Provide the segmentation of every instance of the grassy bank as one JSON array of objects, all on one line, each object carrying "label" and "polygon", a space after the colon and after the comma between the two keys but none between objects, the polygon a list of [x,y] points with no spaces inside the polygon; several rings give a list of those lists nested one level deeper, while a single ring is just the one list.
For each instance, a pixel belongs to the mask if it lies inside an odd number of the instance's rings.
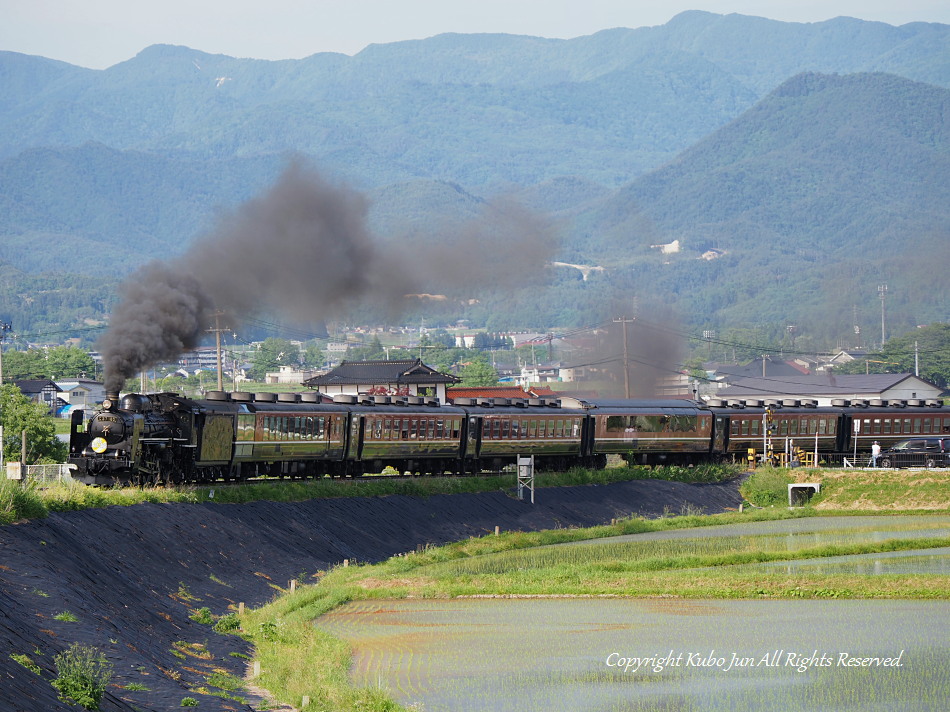
[{"label": "grassy bank", "polygon": [[[109,506],[127,506],[144,502],[160,503],[185,502],[243,503],[262,500],[287,502],[336,497],[365,497],[395,495],[420,496],[497,491],[512,492],[517,484],[514,473],[493,477],[439,478],[421,477],[405,480],[382,477],[370,480],[344,481],[326,479],[299,481],[275,481],[240,485],[169,488],[96,488],[70,482],[49,484],[28,483],[0,480],[0,525],[26,519],[45,517],[48,513]],[[535,484],[539,487],[564,487],[646,479],[658,479],[688,482],[714,482],[727,480],[738,476],[738,469],[730,466],[704,466],[695,468],[673,467],[623,467],[595,470],[577,468],[561,473],[538,473]]]},{"label": "grassy bank", "polygon": [[766,467],[758,469],[742,482],[740,491],[747,501],[763,507],[788,505],[788,485],[794,483],[821,483],[820,492],[812,498],[809,505],[822,512],[876,513],[902,511],[933,512],[950,512],[950,475],[946,471],[928,470],[840,469],[795,469]]}]

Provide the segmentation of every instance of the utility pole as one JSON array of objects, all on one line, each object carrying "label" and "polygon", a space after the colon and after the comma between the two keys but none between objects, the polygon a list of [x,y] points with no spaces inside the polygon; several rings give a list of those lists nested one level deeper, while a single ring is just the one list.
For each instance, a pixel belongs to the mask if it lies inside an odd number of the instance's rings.
[{"label": "utility pole", "polygon": [[632,323],[635,319],[628,319],[625,317],[621,317],[613,320],[615,324],[619,322],[622,326],[623,348],[623,369],[625,393],[625,398],[630,399],[629,369],[629,363],[627,337],[627,324]]},{"label": "utility pole", "polygon": [[886,339],[885,326],[885,299],[888,289],[887,284],[877,286],[881,303],[881,345],[884,345]]},{"label": "utility pole", "polygon": [[223,391],[223,375],[222,360],[221,337],[222,328],[220,326],[220,318],[224,313],[221,311],[217,311],[213,314],[215,321],[215,327],[207,330],[215,334],[216,342],[216,360],[217,382],[217,391]]},{"label": "utility pole", "polygon": [[2,385],[2,343],[6,332],[12,328],[11,324],[4,322],[0,322],[0,385]]}]

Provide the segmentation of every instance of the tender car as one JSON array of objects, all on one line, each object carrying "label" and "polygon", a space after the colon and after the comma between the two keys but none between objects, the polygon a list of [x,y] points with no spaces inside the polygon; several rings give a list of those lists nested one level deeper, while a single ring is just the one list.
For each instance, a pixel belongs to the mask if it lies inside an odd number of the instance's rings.
[{"label": "tender car", "polygon": [[883,451],[878,459],[878,466],[885,468],[898,467],[945,467],[950,466],[950,438],[936,437],[917,437],[898,442],[894,446]]}]

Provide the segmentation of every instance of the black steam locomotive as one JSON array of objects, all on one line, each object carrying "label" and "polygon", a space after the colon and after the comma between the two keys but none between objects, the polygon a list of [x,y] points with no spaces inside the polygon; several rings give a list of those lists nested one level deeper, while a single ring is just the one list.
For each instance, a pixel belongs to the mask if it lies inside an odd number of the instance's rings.
[{"label": "black steam locomotive", "polygon": [[563,470],[575,466],[604,468],[608,455],[615,454],[639,464],[683,464],[746,459],[749,449],[766,450],[769,443],[793,442],[807,451],[842,455],[869,450],[874,439],[884,447],[917,434],[950,432],[950,411],[943,411],[941,401],[837,401],[824,408],[814,402],[785,399],[770,401],[619,400],[459,398],[446,405],[434,398],[336,395],[331,399],[318,393],[286,394],[211,391],[200,401],[169,393],[109,397],[85,425],[82,412],[72,414],[69,463],[75,479],[90,484],[199,483],[267,476],[299,478],[350,476],[391,471],[424,474],[474,474],[501,469],[516,462],[518,456],[534,455],[538,470]]}]

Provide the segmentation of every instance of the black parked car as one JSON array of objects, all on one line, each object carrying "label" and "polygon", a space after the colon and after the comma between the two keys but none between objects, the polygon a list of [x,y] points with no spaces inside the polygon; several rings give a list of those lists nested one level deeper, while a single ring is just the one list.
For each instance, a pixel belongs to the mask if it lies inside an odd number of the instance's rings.
[{"label": "black parked car", "polygon": [[883,468],[900,467],[945,467],[950,466],[950,438],[936,437],[919,437],[901,441],[882,452],[878,460],[878,465]]}]

